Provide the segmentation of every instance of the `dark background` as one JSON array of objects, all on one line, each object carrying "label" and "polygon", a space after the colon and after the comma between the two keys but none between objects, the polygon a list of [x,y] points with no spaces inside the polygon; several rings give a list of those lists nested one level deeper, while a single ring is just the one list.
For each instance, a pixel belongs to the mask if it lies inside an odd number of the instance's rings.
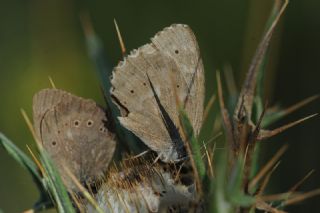
[{"label": "dark background", "polygon": [[[150,37],[163,28],[173,23],[184,23],[190,25],[197,36],[204,62],[206,77],[207,100],[216,90],[215,69],[222,69],[225,64],[231,64],[239,86],[263,31],[273,0],[232,0],[214,1],[210,0],[194,1],[189,0],[173,1],[166,0],[156,1],[147,0],[141,1],[87,1],[57,0],[53,1],[33,0],[26,1],[14,0],[0,0],[0,130],[25,151],[25,144],[32,144],[33,140],[21,115],[20,108],[25,109],[31,117],[32,95],[41,88],[50,87],[48,76],[51,76],[58,87],[84,97],[95,99],[98,103],[103,103],[97,78],[94,72],[94,67],[87,54],[84,37],[78,15],[84,11],[89,12],[98,35],[104,43],[108,56],[107,60],[113,66],[122,58],[113,22],[114,17],[118,21],[127,49],[130,50],[148,42]],[[320,0],[291,1],[289,5],[273,39],[266,84],[267,97],[269,105],[278,104],[288,106],[309,96],[320,93]],[[316,169],[315,173],[301,189],[305,191],[320,187],[320,153],[320,121],[319,116],[299,126],[293,128],[269,141],[263,142],[262,148],[263,162],[273,154],[277,148],[286,143],[290,145],[289,149],[282,159],[280,166],[273,175],[269,189],[270,193],[284,192],[312,169]],[[5,212],[20,212],[30,207],[38,197],[36,188],[28,174],[0,148],[0,208]],[[320,207],[319,196],[287,209],[293,212],[316,212]],[[318,100],[288,117],[275,125],[279,125],[319,111],[320,105]],[[210,138],[211,125],[218,110],[214,110],[205,126],[203,136],[205,140]]]}]

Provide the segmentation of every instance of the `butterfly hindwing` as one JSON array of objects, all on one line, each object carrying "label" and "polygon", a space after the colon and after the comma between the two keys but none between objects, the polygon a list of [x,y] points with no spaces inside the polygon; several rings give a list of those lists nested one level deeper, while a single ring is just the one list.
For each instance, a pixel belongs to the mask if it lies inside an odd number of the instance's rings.
[{"label": "butterfly hindwing", "polygon": [[[74,190],[74,187],[71,180],[64,171],[66,166],[80,182],[91,183],[106,171],[115,149],[115,141],[114,134],[106,128],[107,119],[104,110],[98,106],[94,101],[81,98],[60,90],[52,89],[47,89],[39,92],[34,99],[34,124],[39,126],[38,135],[45,149],[48,153],[55,163],[62,177],[68,188]],[[49,103],[49,100],[54,100],[46,107],[38,106],[41,104]],[[40,111],[47,107],[46,111]],[[38,112],[37,108],[41,108]]]}]

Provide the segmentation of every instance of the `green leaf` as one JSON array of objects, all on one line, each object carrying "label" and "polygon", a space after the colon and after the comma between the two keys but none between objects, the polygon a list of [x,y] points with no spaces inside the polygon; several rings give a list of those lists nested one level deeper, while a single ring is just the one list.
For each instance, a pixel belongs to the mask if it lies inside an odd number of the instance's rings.
[{"label": "green leaf", "polygon": [[211,180],[210,191],[208,200],[210,207],[209,207],[211,211],[209,212],[222,213],[229,213],[234,212],[232,207],[230,203],[226,198],[227,169],[228,165],[228,151],[224,150],[220,152],[216,152],[216,172],[216,178],[213,180]]},{"label": "green leaf", "polygon": [[25,169],[31,174],[38,189],[40,194],[40,198],[39,199],[35,204],[33,208],[36,211],[47,209],[53,207],[52,202],[46,190],[42,184],[43,179],[41,177],[38,171],[38,169],[35,163],[22,151],[10,140],[4,135],[5,134],[0,133],[0,143],[8,153],[11,156]]},{"label": "green leaf", "polygon": [[75,210],[70,199],[67,191],[57,170],[51,160],[47,154],[43,149],[41,153],[42,164],[47,174],[44,178],[44,183],[54,200],[56,204],[58,211],[62,213],[71,213],[75,212]]},{"label": "green leaf", "polygon": [[188,117],[186,113],[183,109],[181,109],[179,114],[183,129],[184,129],[186,136],[191,147],[192,156],[193,158],[197,169],[201,180],[203,179],[206,174],[206,171],[205,164],[202,159],[201,148],[199,144],[197,139],[194,134],[193,128]]},{"label": "green leaf", "polygon": [[240,155],[234,164],[234,166],[231,171],[231,175],[229,179],[227,188],[229,189],[227,191],[228,195],[228,199],[231,201],[232,205],[237,206],[247,207],[251,205],[255,202],[255,199],[251,196],[245,194],[243,190],[243,184],[244,180],[243,179],[244,169],[244,164],[243,157],[241,156]]},{"label": "green leaf", "polygon": [[11,156],[24,168],[26,169],[34,176],[40,181],[41,181],[41,177],[38,171],[36,164],[22,151],[11,141],[2,133],[0,131],[0,143],[8,153]]}]

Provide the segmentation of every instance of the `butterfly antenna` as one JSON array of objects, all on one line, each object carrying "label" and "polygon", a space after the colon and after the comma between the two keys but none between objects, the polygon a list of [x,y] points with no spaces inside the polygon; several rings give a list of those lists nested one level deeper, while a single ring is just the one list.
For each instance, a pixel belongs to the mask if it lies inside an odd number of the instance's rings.
[{"label": "butterfly antenna", "polygon": [[126,54],[126,50],[125,45],[123,39],[121,35],[121,33],[118,26],[116,19],[114,19],[114,23],[117,33],[117,34],[119,41],[122,54],[124,57]]}]

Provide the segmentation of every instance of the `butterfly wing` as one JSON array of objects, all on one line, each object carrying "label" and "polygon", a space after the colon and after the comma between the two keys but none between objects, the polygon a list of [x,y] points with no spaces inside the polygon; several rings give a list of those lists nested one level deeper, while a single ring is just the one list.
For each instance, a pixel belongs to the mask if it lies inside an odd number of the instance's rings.
[{"label": "butterfly wing", "polygon": [[[115,143],[114,134],[109,131],[106,127],[107,119],[104,111],[91,100],[86,100],[63,91],[53,89],[41,90],[35,97],[34,102],[34,123],[39,125],[39,137],[42,142],[45,149],[53,160],[61,174],[63,180],[69,189],[75,190],[74,184],[64,171],[66,166],[81,183],[91,183],[106,171],[115,149]],[[52,102],[51,107],[40,116],[38,108],[39,103],[44,103],[42,99],[51,100],[60,100],[56,103]]]},{"label": "butterfly wing", "polygon": [[121,124],[135,134],[148,146],[162,156],[165,161],[172,160],[176,160],[182,155],[183,149],[180,148],[183,144],[180,136],[181,130],[178,129],[179,117],[176,98],[184,107],[197,134],[200,130],[202,119],[204,92],[204,88],[203,68],[199,53],[198,47],[191,29],[185,25],[172,25],[170,28],[166,28],[151,39],[152,43],[145,45],[134,51],[117,66],[114,70],[111,82],[112,84],[111,94],[115,103],[117,104],[123,114],[119,119]]}]

